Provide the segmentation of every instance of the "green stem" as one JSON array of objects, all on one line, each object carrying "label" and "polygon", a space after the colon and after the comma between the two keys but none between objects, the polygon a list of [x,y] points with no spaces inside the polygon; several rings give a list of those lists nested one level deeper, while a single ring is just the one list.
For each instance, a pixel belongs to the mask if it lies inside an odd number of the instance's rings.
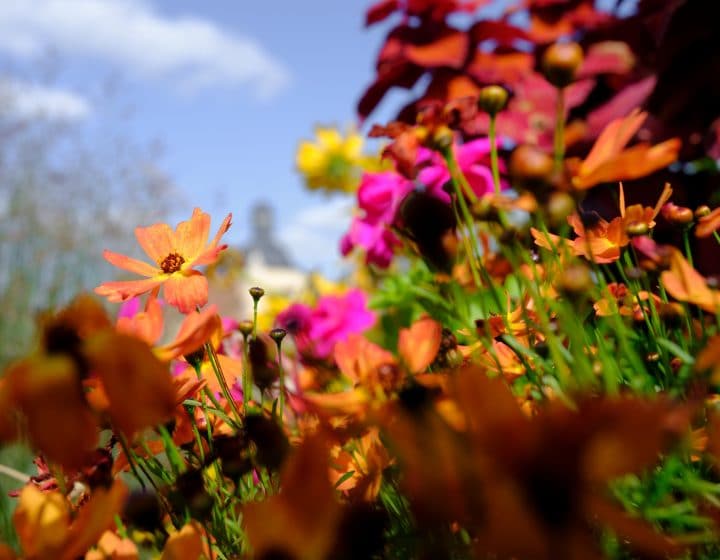
[{"label": "green stem", "polygon": [[284,416],[285,394],[285,372],[282,364],[281,341],[276,341],[277,353],[277,358],[279,373],[279,410],[280,426],[284,427]]},{"label": "green stem", "polygon": [[499,195],[501,191],[499,169],[498,154],[496,138],[496,117],[495,113],[490,115],[488,134],[490,143],[491,166],[494,190],[497,195]]},{"label": "green stem", "polygon": [[556,123],[554,135],[554,155],[555,171],[559,172],[562,168],[564,158],[565,146],[564,132],[565,118],[565,92],[564,88],[558,88],[557,92],[556,115]]},{"label": "green stem", "polygon": [[454,152],[452,147],[448,147],[443,153],[445,161],[451,176],[453,183],[457,183],[456,190],[459,185],[459,189],[474,205],[478,200],[477,196],[474,192],[459,166],[455,157]]},{"label": "green stem", "polygon": [[[133,474],[138,481],[144,491],[146,489],[146,485],[143,479],[140,475],[131,453],[131,451],[124,436],[118,432],[116,432],[117,438],[126,457],[129,465]],[[151,484],[153,479],[150,479]]]},{"label": "green stem", "polygon": [[684,227],[683,230],[683,240],[684,248],[687,259],[690,266],[694,266],[693,262],[693,258],[690,244],[689,231],[689,227]]},{"label": "green stem", "polygon": [[249,357],[249,351],[248,347],[249,339],[248,335],[243,335],[243,374],[242,379],[243,401],[243,412],[247,415],[249,406],[249,402],[252,390],[253,379],[252,378],[252,372]]},{"label": "green stem", "polygon": [[221,388],[223,395],[230,405],[238,423],[242,423],[242,416],[235,402],[232,397],[214,349],[211,343],[205,343],[205,348],[207,355]]}]

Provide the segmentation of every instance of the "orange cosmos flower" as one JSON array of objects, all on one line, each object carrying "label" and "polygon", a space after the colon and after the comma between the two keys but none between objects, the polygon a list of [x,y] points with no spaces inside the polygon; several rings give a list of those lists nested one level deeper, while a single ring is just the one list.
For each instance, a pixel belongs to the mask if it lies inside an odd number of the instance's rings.
[{"label": "orange cosmos flower", "polygon": [[552,234],[547,234],[531,227],[531,233],[535,240],[535,244],[546,249],[554,251],[562,251],[567,248],[574,256],[581,256],[600,264],[612,263],[620,258],[622,248],[630,242],[629,232],[640,231],[644,233],[654,228],[656,224],[655,219],[672,194],[671,186],[666,183],[654,208],[647,207],[637,204],[626,207],[623,184],[619,184],[619,198],[620,215],[609,222],[601,218],[595,214],[591,215],[593,223],[586,226],[578,213],[572,213],[567,219],[576,236],[573,240],[567,240]]},{"label": "orange cosmos flower", "polygon": [[111,264],[146,277],[140,280],[105,282],[94,290],[100,295],[107,296],[109,301],[116,302],[125,301],[135,296],[141,295],[164,286],[164,295],[167,302],[176,307],[183,313],[187,313],[206,303],[208,298],[208,288],[207,279],[193,267],[211,264],[217,260],[219,254],[228,245],[219,245],[220,237],[230,228],[232,215],[228,214],[211,243],[206,245],[209,236],[210,216],[195,207],[191,219],[180,223],[173,232],[168,224],[155,224],[148,227],[136,228],[135,233],[137,240],[146,253],[156,264],[154,265],[106,250],[103,255]]},{"label": "orange cosmos flower", "polygon": [[701,309],[710,313],[717,313],[720,309],[720,291],[711,288],[704,277],[690,264],[679,250],[671,248],[669,270],[662,271],[660,278],[662,284],[669,295],[680,301],[696,305]]},{"label": "orange cosmos flower", "polygon": [[586,190],[598,184],[620,180],[629,180],[643,177],[667,166],[676,161],[681,145],[679,138],[672,138],[654,146],[642,142],[629,148],[625,147],[645,121],[647,114],[636,109],[626,117],[612,120],[598,137],[586,159],[582,161],[576,158],[571,158],[567,162],[572,174],[572,184],[575,189]]}]

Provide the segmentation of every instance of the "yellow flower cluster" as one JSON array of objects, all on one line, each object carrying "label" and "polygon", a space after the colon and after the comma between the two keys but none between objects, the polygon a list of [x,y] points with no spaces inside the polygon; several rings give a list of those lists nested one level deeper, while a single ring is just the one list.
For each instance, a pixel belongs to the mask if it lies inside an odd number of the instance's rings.
[{"label": "yellow flower cluster", "polygon": [[329,191],[356,192],[363,169],[370,158],[366,157],[363,153],[363,139],[357,132],[350,132],[344,137],[336,128],[329,128],[317,127],[315,133],[315,141],[301,141],[296,154],[296,167],[304,177],[305,183],[310,190],[323,189]]}]

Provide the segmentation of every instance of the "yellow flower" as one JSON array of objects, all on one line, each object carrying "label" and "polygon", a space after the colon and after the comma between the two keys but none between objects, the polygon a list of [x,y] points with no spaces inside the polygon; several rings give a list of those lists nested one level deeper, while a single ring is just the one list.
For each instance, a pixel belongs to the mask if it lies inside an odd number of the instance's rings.
[{"label": "yellow flower", "polygon": [[363,143],[363,138],[355,132],[349,132],[344,138],[337,129],[317,127],[315,132],[316,136],[315,142],[305,141],[300,143],[296,156],[296,165],[298,169],[304,176],[307,187],[311,189],[324,189],[330,191],[354,192],[357,188],[365,159],[362,153]]}]

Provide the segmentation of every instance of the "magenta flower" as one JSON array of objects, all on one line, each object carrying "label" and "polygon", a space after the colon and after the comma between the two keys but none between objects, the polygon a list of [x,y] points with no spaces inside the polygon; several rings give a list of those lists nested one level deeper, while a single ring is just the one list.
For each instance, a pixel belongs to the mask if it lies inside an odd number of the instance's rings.
[{"label": "magenta flower", "polygon": [[326,296],[320,299],[312,313],[309,335],[314,344],[314,353],[320,357],[328,357],[332,352],[336,343],[347,339],[350,334],[363,332],[373,326],[376,317],[374,313],[367,308],[367,297],[360,289],[353,289],[341,296]]},{"label": "magenta flower", "polygon": [[[490,143],[488,138],[481,138],[455,147],[455,154],[458,164],[474,193],[480,197],[494,192],[492,173],[490,167]],[[418,165],[421,169],[418,175],[418,182],[425,186],[429,193],[446,202],[450,203],[450,197],[444,188],[450,180],[450,173],[443,159],[439,154],[428,149],[423,148],[418,151]],[[506,181],[501,180],[501,189],[504,190],[510,187]],[[504,163],[500,161],[499,166],[501,172],[505,171]]]},{"label": "magenta flower", "polygon": [[340,296],[323,296],[313,309],[303,304],[293,304],[277,316],[277,323],[294,336],[295,343],[301,355],[324,359],[331,355],[336,343],[347,339],[350,334],[364,332],[375,323],[375,314],[367,308],[367,297],[360,289],[353,289]]},{"label": "magenta flower", "polygon": [[[366,262],[385,269],[389,266],[396,250],[402,243],[390,228],[395,220],[397,212],[404,198],[416,188],[426,189],[429,194],[449,204],[451,199],[445,189],[450,180],[450,173],[442,157],[438,153],[422,147],[418,152],[416,165],[419,170],[415,183],[395,171],[364,174],[358,191],[358,206],[360,214],[354,217],[348,232],[341,240],[340,248],[343,255],[348,255],[356,246],[364,249]],[[478,139],[455,147],[455,154],[460,168],[477,196],[481,197],[494,191],[492,176],[489,166],[490,144],[489,139]],[[501,189],[509,188],[507,182],[501,181]],[[501,161],[500,168],[504,172],[504,165]]]},{"label": "magenta flower", "polygon": [[366,253],[366,262],[384,268],[390,265],[395,248],[401,243],[393,232],[388,228],[394,220],[398,208],[404,197],[414,189],[414,183],[396,172],[389,171],[378,173],[364,173],[358,192],[358,206],[363,215],[354,218],[349,231],[341,241],[341,252],[345,256],[356,247],[362,247]]}]

